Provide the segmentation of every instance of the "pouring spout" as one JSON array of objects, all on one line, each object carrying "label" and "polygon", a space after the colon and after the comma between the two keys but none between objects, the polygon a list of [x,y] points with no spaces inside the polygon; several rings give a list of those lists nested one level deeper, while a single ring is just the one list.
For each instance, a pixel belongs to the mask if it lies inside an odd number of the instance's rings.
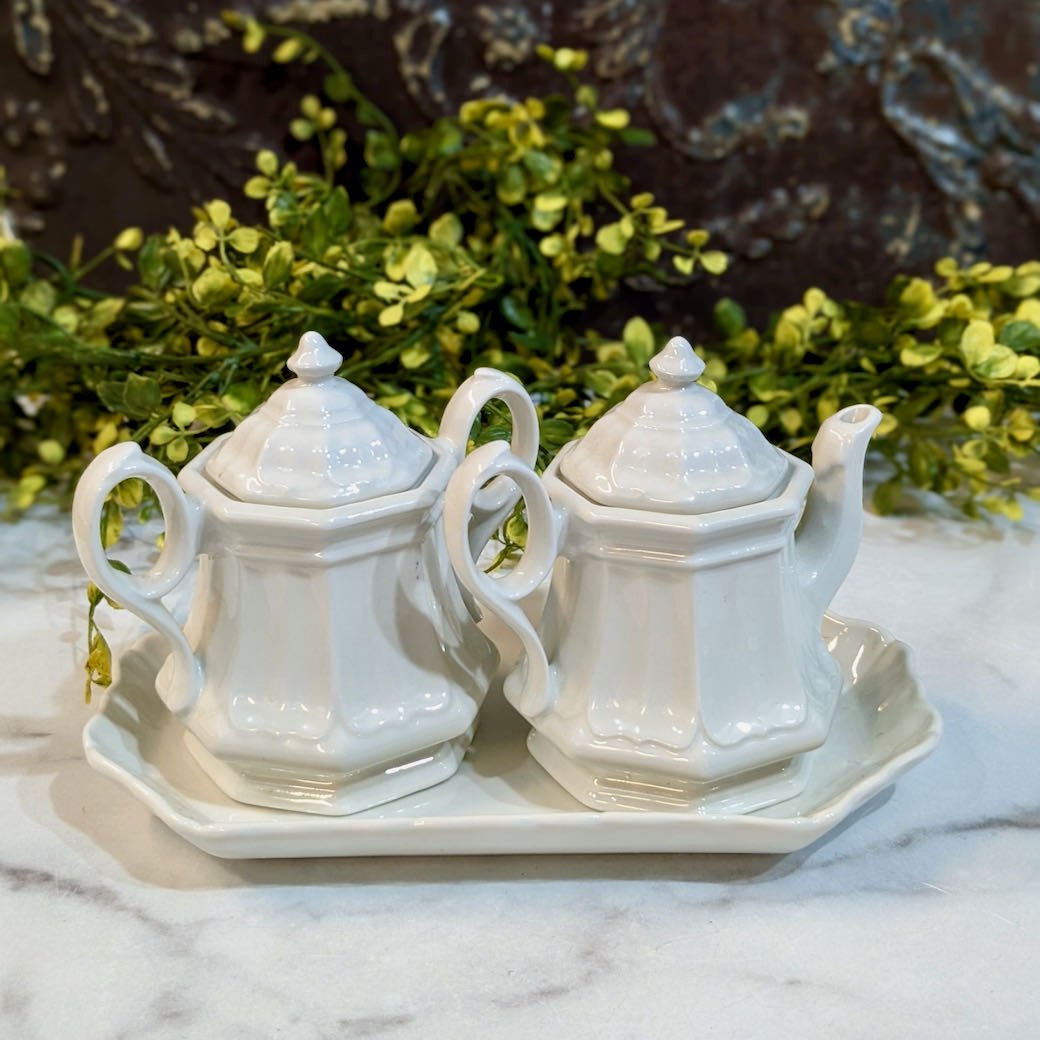
[{"label": "pouring spout", "polygon": [[813,442],[812,461],[815,477],[806,508],[797,532],[796,549],[802,586],[815,614],[821,617],[849,572],[857,554],[863,528],[863,472],[865,453],[871,436],[881,420],[881,413],[871,405],[854,405],[837,412],[825,421]]}]

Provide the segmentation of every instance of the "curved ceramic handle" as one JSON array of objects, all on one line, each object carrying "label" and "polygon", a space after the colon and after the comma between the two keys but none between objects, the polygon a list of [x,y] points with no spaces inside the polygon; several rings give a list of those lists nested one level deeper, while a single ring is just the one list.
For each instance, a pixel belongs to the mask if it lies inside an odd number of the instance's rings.
[{"label": "curved ceramic handle", "polygon": [[[439,436],[450,444],[457,460],[461,462],[465,456],[471,430],[481,411],[490,401],[497,398],[505,403],[510,411],[513,427],[510,445],[513,455],[530,467],[534,467],[539,447],[539,427],[536,409],[525,388],[515,379],[495,369],[485,367],[477,369],[459,388],[448,403],[439,428]],[[489,486],[478,491],[473,502],[473,516],[469,536],[471,552],[476,556],[514,507],[519,496],[515,484],[503,476],[492,481]]]},{"label": "curved ceramic handle", "polygon": [[[522,688],[516,700],[516,707],[529,719],[548,711],[554,696],[547,657],[537,633],[520,605],[521,601],[535,591],[550,574],[557,554],[556,524],[552,505],[540,479],[532,468],[514,454],[504,442],[494,442],[479,447],[461,463],[449,482],[446,493],[444,512],[445,535],[448,553],[458,579],[481,607],[496,616],[520,638],[526,658],[526,669]],[[528,519],[528,545],[515,567],[500,577],[487,574],[476,565],[471,544],[470,522],[480,490],[488,481],[505,479],[526,500]]]},{"label": "curved ceramic handle", "polygon": [[[179,625],[160,599],[175,588],[191,569],[196,556],[199,531],[199,505],[185,495],[167,467],[144,454],[136,443],[128,442],[109,447],[90,463],[77,485],[73,505],[73,532],[77,550],[87,575],[104,594],[156,628],[171,645],[171,658],[164,670],[172,669],[168,683],[157,684],[157,691],[173,713],[184,718],[194,707],[202,686],[202,670]],[[130,575],[117,570],[109,563],[100,536],[101,511],[108,495],[121,481],[135,477],[144,480],[156,491],[165,518],[165,543],[156,564],[145,575]]]}]

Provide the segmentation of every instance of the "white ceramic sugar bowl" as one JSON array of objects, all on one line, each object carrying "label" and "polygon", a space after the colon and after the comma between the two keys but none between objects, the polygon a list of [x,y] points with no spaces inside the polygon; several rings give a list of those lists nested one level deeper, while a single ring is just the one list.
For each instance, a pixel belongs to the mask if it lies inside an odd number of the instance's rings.
[{"label": "white ceramic sugar bowl", "polygon": [[[463,462],[449,484],[445,513],[447,545],[459,577],[483,608],[506,623],[523,643],[524,656],[504,684],[507,698],[533,724],[527,745],[533,755],[578,801],[597,809],[663,809],[744,813],[795,795],[806,785],[810,751],[825,741],[842,684],[841,671],[820,638],[822,615],[854,560],[862,527],[862,467],[866,445],[881,416],[870,405],[848,407],[827,419],[813,443],[813,467],[771,446],[754,425],[697,382],[704,365],[684,339],[675,338],[650,363],[655,376],[599,420],[584,438],[566,445],[540,479],[503,444],[484,445]],[[525,494],[530,527],[526,552],[513,571],[500,578],[484,573],[474,564],[468,532],[474,497],[489,477],[512,478]],[[546,605],[537,631],[519,606],[552,573]]]},{"label": "white ceramic sugar bowl", "polygon": [[[443,493],[482,406],[497,396],[513,413],[513,449],[532,464],[537,450],[537,418],[528,396],[514,379],[490,369],[480,370],[453,396],[437,439],[422,438],[336,373],[342,359],[317,333],[306,333],[288,365],[296,374],[233,432],[217,440],[182,470],[178,478],[130,442],[109,448],[90,464],[76,490],[73,518],[76,543],[87,574],[109,597],[138,614],[166,637],[171,650],[155,684],[165,704],[184,722],[190,752],[224,791],[242,802],[328,814],[355,812],[437,783],[454,773],[467,747],[498,656],[474,623],[448,562],[442,535]],[[128,576],[109,565],[99,538],[99,514],[109,490],[131,476],[148,481],[159,497],[167,524],[164,551],[146,575]],[[502,480],[481,493],[476,536],[486,538],[516,501],[513,484]],[[183,631],[161,601],[197,563],[198,571],[190,612]]]}]

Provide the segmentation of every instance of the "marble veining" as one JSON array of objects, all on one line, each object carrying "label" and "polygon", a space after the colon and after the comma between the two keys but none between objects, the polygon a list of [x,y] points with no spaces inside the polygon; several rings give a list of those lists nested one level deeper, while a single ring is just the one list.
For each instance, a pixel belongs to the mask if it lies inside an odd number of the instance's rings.
[{"label": "marble veining", "polygon": [[[82,588],[64,518],[45,516],[0,531],[0,1032],[4,1040],[246,1038],[289,1040],[525,1038],[785,1037],[1036,1037],[1040,1006],[1034,971],[1040,949],[1040,648],[1035,636],[1040,600],[1040,522],[1035,514],[1026,525],[985,527],[932,517],[867,519],[863,549],[834,609],[879,622],[912,645],[923,684],[945,718],[944,738],[935,754],[824,839],[792,856],[548,856],[333,860],[219,861],[180,840],[116,785],[86,768],[78,735],[95,708],[83,705],[79,665],[83,647]],[[116,640],[128,641],[136,631],[131,617],[105,619]]]}]

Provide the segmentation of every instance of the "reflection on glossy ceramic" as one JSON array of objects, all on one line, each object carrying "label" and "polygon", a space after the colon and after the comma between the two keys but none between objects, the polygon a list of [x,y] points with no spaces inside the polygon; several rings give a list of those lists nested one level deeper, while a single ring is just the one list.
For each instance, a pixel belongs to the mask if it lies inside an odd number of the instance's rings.
[{"label": "reflection on glossy ceramic", "polygon": [[[514,448],[532,463],[537,449],[537,421],[529,400],[514,379],[483,369],[458,390],[435,440],[422,438],[334,373],[342,360],[316,333],[307,333],[289,363],[297,377],[278,389],[259,410],[185,466],[177,478],[133,444],[114,445],[90,464],[77,489],[73,515],[77,547],[89,576],[105,593],[152,624],[166,639],[169,652],[156,678],[157,693],[186,726],[186,740],[194,756],[229,795],[244,802],[328,814],[352,813],[451,777],[465,752],[497,658],[493,648],[474,624],[446,557],[442,531],[443,494],[481,408],[494,396],[505,400],[514,416]],[[166,544],[155,569],[143,576],[127,576],[109,566],[99,539],[99,512],[110,489],[131,476],[147,480],[158,494],[166,521]],[[514,489],[502,482],[483,490],[477,505],[479,536],[486,538],[514,503]],[[198,561],[198,574],[190,614],[183,631],[160,601]]]},{"label": "reflection on glossy ceramic", "polygon": [[[748,811],[794,796],[807,784],[808,752],[824,743],[842,686],[842,672],[819,637],[821,617],[854,560],[862,528],[862,468],[865,449],[881,415],[869,405],[849,407],[827,419],[813,443],[813,467],[769,445],[754,426],[696,381],[704,366],[686,341],[677,337],[650,363],[657,379],[635,391],[556,457],[541,480],[503,444],[486,444],[462,463],[448,486],[445,516],[449,551],[460,578],[483,608],[506,623],[522,641],[526,656],[506,681],[505,695],[532,724],[529,751],[575,797],[592,808]],[[526,498],[530,527],[526,554],[505,578],[486,575],[473,564],[469,527],[474,497],[489,478],[515,480]],[[547,604],[537,631],[518,604],[551,573]]]},{"label": "reflection on glossy ceramic", "polygon": [[801,794],[759,812],[740,815],[699,812],[596,813],[580,806],[529,757],[525,749],[526,723],[496,697],[490,698],[471,751],[457,773],[445,783],[350,817],[324,819],[241,805],[228,800],[183,750],[183,727],[154,695],[154,676],[164,654],[159,637],[149,636],[117,662],[117,679],[100,712],[88,724],[83,736],[87,759],[94,768],[117,781],[183,838],[213,855],[232,858],[333,856],[647,852],[785,853],[805,847],[835,827],[930,752],[939,738],[940,722],[913,675],[907,647],[871,625],[825,617],[822,631],[832,654],[843,670],[844,682],[830,736],[824,746],[812,753],[808,784]]}]

